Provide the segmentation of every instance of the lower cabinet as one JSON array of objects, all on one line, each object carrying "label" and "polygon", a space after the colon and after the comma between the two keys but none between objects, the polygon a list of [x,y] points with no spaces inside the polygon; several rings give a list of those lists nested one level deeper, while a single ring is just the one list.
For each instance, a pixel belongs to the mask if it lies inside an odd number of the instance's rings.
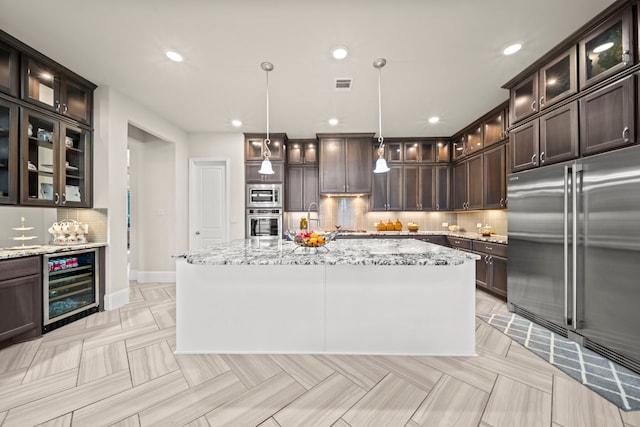
[{"label": "lower cabinet", "polygon": [[481,256],[480,260],[476,261],[476,285],[481,288],[501,298],[507,299],[507,246],[501,244],[489,243],[482,241],[473,241],[472,248],[473,252]]},{"label": "lower cabinet", "polygon": [[15,343],[35,338],[41,335],[42,321],[42,297],[41,256],[31,256],[0,261],[0,348]]}]

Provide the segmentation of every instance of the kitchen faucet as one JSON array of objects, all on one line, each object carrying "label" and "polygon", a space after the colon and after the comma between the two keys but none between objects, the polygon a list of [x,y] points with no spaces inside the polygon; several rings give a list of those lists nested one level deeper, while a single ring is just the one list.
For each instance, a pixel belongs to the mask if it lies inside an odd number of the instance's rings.
[{"label": "kitchen faucet", "polygon": [[[316,222],[319,229],[320,225],[319,208],[319,207],[317,203],[315,202],[311,202],[308,207],[307,216],[307,223],[310,230],[310,223],[312,220]],[[310,216],[311,212],[311,209],[314,204],[315,206],[318,210],[316,218],[312,219]]]}]

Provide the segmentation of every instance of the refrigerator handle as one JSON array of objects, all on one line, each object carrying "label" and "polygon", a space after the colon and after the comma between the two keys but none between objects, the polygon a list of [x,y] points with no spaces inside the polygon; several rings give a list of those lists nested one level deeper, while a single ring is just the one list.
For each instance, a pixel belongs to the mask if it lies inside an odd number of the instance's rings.
[{"label": "refrigerator handle", "polygon": [[569,176],[572,175],[572,170],[571,166],[567,165],[564,168],[564,194],[563,227],[563,253],[564,261],[563,265],[564,281],[564,321],[567,326],[571,326],[572,321],[569,317],[568,300],[569,302],[569,294],[568,290],[569,286],[569,213]]},{"label": "refrigerator handle", "polygon": [[572,320],[574,329],[578,327],[577,308],[577,287],[578,239],[577,229],[578,223],[578,175],[582,173],[583,168],[582,164],[575,164],[572,170],[572,219],[572,276],[571,280],[572,284]]}]

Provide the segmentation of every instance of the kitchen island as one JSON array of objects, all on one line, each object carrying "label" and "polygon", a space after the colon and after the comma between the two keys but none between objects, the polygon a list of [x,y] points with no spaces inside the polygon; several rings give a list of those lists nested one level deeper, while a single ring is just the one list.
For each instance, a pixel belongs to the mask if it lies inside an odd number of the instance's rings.
[{"label": "kitchen island", "polygon": [[412,239],[367,240],[351,239],[330,242],[325,248],[299,248],[292,242],[277,240],[239,240],[179,255],[177,261],[177,346],[176,353],[255,353],[475,355],[475,265],[476,255]]}]

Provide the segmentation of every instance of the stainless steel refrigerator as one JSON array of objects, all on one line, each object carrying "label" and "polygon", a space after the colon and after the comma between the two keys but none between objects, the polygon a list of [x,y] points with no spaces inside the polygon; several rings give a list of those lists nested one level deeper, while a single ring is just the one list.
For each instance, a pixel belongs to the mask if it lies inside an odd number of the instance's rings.
[{"label": "stainless steel refrigerator", "polygon": [[640,145],[607,153],[510,175],[508,179],[508,305],[510,309],[565,336],[570,337],[636,371],[640,371]]}]

